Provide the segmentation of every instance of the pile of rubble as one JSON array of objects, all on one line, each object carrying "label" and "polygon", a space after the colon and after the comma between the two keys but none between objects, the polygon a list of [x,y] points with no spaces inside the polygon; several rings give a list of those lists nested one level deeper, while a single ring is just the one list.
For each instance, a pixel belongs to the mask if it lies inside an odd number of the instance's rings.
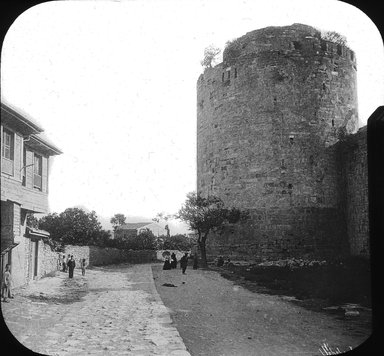
[{"label": "pile of rubble", "polygon": [[308,267],[322,266],[327,264],[327,261],[323,260],[312,260],[300,259],[291,258],[287,259],[283,259],[274,261],[268,261],[257,264],[258,267],[272,267],[270,266],[279,267],[287,267],[290,269],[295,269],[299,268]]}]

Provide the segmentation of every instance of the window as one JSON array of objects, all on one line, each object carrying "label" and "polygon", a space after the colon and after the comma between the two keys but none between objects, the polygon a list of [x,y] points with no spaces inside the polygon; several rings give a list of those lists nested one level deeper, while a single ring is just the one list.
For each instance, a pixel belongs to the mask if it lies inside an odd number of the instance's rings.
[{"label": "window", "polygon": [[42,190],[42,156],[35,154],[34,157],[34,187],[40,190]]},{"label": "window", "polygon": [[2,146],[2,157],[5,158],[9,160],[13,160],[14,142],[14,136],[12,132],[7,130],[8,129],[3,129]]},{"label": "window", "polygon": [[294,41],[292,42],[294,49],[298,50],[302,49],[302,44],[298,41]]},{"label": "window", "polygon": [[2,139],[2,159],[3,157],[2,164],[2,172],[7,173],[5,174],[13,175],[14,165],[13,167],[14,153],[14,133],[4,128],[3,130]]}]

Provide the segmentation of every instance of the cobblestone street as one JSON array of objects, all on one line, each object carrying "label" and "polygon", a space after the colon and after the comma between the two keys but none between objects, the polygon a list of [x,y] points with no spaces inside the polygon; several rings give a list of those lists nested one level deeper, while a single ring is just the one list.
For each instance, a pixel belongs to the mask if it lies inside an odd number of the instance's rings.
[{"label": "cobblestone street", "polygon": [[81,272],[76,269],[74,279],[68,279],[67,274],[60,272],[57,276],[44,278],[16,292],[15,298],[8,303],[2,303],[2,313],[7,326],[20,343],[35,352],[50,355],[88,354],[93,355],[176,355],[185,356],[189,355],[182,340],[157,292],[154,284],[150,265],[119,265],[89,269],[85,277],[81,276]]}]

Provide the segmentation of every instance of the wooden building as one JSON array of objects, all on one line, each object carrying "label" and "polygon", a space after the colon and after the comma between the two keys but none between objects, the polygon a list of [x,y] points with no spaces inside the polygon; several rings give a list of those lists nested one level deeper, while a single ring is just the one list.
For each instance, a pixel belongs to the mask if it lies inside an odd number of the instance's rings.
[{"label": "wooden building", "polygon": [[42,135],[43,130],[40,126],[8,106],[2,103],[1,108],[1,264],[2,276],[6,263],[11,264],[14,287],[20,286],[25,284],[41,275],[39,268],[43,262],[39,257],[39,252],[44,248],[44,244],[40,243],[41,239],[48,234],[39,230],[27,229],[26,224],[28,214],[43,213],[48,213],[48,202],[49,182],[48,178],[50,157],[63,153]]}]

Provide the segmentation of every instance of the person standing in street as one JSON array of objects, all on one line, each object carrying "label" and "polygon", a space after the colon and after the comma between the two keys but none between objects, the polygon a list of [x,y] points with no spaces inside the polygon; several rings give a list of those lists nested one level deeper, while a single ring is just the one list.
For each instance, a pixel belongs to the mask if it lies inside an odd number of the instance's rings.
[{"label": "person standing in street", "polygon": [[73,254],[70,258],[70,259],[67,264],[69,273],[69,278],[73,278],[74,269],[76,265],[73,256]]},{"label": "person standing in street", "polygon": [[185,253],[183,257],[180,260],[180,266],[182,270],[182,272],[184,275],[188,264],[188,253]]},{"label": "person standing in street", "polygon": [[194,253],[193,260],[193,268],[194,270],[198,269],[198,258],[197,253]]},{"label": "person standing in street", "polygon": [[70,259],[71,255],[69,253],[66,259],[66,270],[68,270],[68,263]]},{"label": "person standing in street", "polygon": [[5,270],[3,276],[1,290],[2,288],[2,297],[4,302],[8,302],[8,297],[11,298],[13,298],[11,287],[12,282],[11,269],[11,268],[10,264],[6,264]]},{"label": "person standing in street", "polygon": [[167,254],[167,256],[165,256],[165,262],[164,260],[163,270],[170,270],[171,268],[170,258]]},{"label": "person standing in street", "polygon": [[57,261],[57,270],[60,271],[62,270],[62,263],[61,256],[59,253]]},{"label": "person standing in street", "polygon": [[82,276],[85,276],[86,260],[86,259],[83,258],[81,261],[81,264]]},{"label": "person standing in street", "polygon": [[65,255],[63,255],[62,264],[62,271],[65,272],[67,271],[67,267],[65,257]]},{"label": "person standing in street", "polygon": [[171,255],[171,267],[172,269],[176,269],[177,267],[177,258],[175,253],[173,252]]}]

